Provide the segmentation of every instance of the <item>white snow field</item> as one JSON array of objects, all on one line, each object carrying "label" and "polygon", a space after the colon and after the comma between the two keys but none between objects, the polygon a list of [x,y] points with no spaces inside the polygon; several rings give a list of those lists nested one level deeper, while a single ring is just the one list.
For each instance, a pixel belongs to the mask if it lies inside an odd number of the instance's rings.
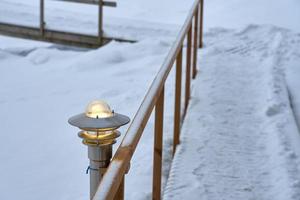
[{"label": "white snow field", "polygon": [[205,34],[206,47],[201,53],[200,72],[194,84],[191,104],[182,131],[181,142],[174,158],[164,197],[171,200],[182,199],[194,200],[199,199],[207,200],[220,199],[228,200],[235,199],[250,200],[254,199],[271,200],[300,200],[300,143],[299,134],[291,108],[283,70],[290,65],[291,60],[300,64],[300,34],[294,34],[290,31],[272,26],[250,25],[244,29],[238,31],[226,29],[213,29]]},{"label": "white snow field", "polygon": [[[205,48],[199,52],[199,74],[193,85],[193,94],[187,118],[183,128],[182,143],[178,149],[164,195],[165,199],[247,199],[288,200],[300,199],[299,158],[299,136],[294,117],[300,120],[300,54],[300,30],[299,17],[300,3],[296,0],[229,0],[225,2],[220,0],[206,0],[205,5]],[[118,2],[118,8],[106,8],[104,15],[104,31],[107,36],[138,40],[135,44],[113,42],[97,50],[89,50],[0,36],[0,122],[1,126],[0,167],[0,199],[51,200],[80,200],[89,198],[89,176],[85,174],[88,163],[86,148],[77,136],[78,130],[68,125],[67,121],[70,116],[82,112],[89,101],[96,99],[105,99],[115,111],[133,117],[165,57],[191,5],[192,0],[127,0]],[[97,10],[95,6],[57,2],[46,0],[46,20],[48,28],[91,34],[95,34],[97,29]],[[151,199],[153,124],[151,119],[133,159],[130,172],[126,177],[126,199],[134,200]],[[38,0],[0,0],[0,22],[7,22],[32,26],[38,26]],[[164,150],[164,183],[167,177],[171,161],[170,155],[173,113],[173,90],[174,81],[172,73],[167,84],[166,97]],[[294,114],[290,108],[289,95],[292,103]],[[124,133],[128,125],[120,129]]]},{"label": "white snow field", "polygon": [[[44,47],[39,47],[35,49],[25,48],[6,49],[0,51],[0,83],[1,87],[0,94],[0,119],[2,128],[0,154],[1,163],[0,178],[0,199],[25,199],[32,200],[47,199],[51,200],[82,199],[89,199],[89,175],[84,174],[88,165],[87,148],[81,142],[77,135],[78,130],[67,123],[68,118],[84,111],[88,102],[95,99],[105,99],[115,111],[133,117],[162,61],[168,48],[168,43],[155,40],[146,40],[135,44],[125,44],[114,42],[98,50],[88,51],[60,50],[56,46]],[[151,154],[152,123],[147,130],[132,164],[133,173],[128,175],[127,182],[128,199],[143,199],[150,191],[151,177],[150,179],[151,167],[146,164],[151,163],[152,157],[147,155]],[[135,184],[145,186],[136,191]],[[120,130],[125,132],[127,126]]]}]

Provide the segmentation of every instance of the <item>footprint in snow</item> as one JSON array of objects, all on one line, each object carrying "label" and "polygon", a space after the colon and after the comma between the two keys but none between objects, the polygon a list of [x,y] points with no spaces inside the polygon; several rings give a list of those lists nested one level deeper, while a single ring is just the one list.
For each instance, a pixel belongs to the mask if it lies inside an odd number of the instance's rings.
[{"label": "footprint in snow", "polygon": [[282,109],[282,105],[278,105],[276,104],[271,106],[267,109],[266,114],[269,118],[270,117],[274,116],[280,113]]}]

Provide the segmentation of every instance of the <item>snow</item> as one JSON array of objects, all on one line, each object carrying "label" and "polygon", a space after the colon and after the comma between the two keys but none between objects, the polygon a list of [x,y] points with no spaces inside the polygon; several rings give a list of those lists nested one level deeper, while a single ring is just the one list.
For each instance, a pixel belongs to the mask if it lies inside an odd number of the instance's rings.
[{"label": "snow", "polygon": [[[82,145],[77,135],[77,131],[67,123],[67,119],[75,114],[83,112],[88,102],[94,99],[105,99],[115,111],[133,117],[146,91],[158,70],[169,47],[169,43],[158,40],[147,40],[132,44],[113,42],[102,48],[90,51],[59,50],[55,45],[48,47],[41,47],[34,50],[30,48],[26,54],[23,47],[21,55],[15,51],[7,50],[0,50],[1,64],[0,72],[1,96],[1,111],[0,116],[3,133],[0,155],[1,160],[6,160],[1,165],[0,176],[2,177],[0,199],[15,199],[19,198],[28,199],[87,199],[89,195],[88,182],[89,177],[85,173],[88,163],[86,146]],[[140,180],[149,184],[150,180],[151,167],[140,168],[141,163],[151,163],[152,157],[143,155],[152,153],[152,147],[148,144],[152,137],[152,123],[150,123],[134,159],[132,164],[133,178],[128,175],[127,184],[134,186],[133,182],[137,182],[134,177],[139,176]],[[134,192],[136,188],[127,186],[130,200],[135,198],[142,199],[145,193],[150,193],[150,188],[143,188],[139,191]],[[12,193],[11,188],[18,188],[18,193]],[[128,126],[121,128],[123,135]]]},{"label": "snow", "polygon": [[[299,10],[300,6],[300,2],[295,0],[262,0],[241,1],[239,0],[229,0],[224,3],[218,0],[212,0],[208,1],[205,1],[205,10],[204,15],[205,21],[204,26],[205,30],[209,30],[211,28],[219,27],[233,29],[240,29],[250,24],[271,25],[289,29],[296,33],[300,34],[300,22],[299,24],[300,14]],[[282,43],[286,42],[295,44],[293,46],[294,49],[291,58],[290,63],[285,65],[284,70],[285,68],[286,79],[292,100],[293,105],[298,124],[300,126],[299,116],[300,98],[299,93],[296,89],[300,87],[299,70],[299,53],[295,52],[299,49],[297,45],[298,37],[293,36],[291,40],[285,39]],[[289,37],[290,33],[284,36]]]},{"label": "snow", "polygon": [[220,199],[239,199],[294,200],[299,199],[300,193],[299,176],[300,164],[299,159],[300,147],[299,133],[295,123],[288,96],[283,69],[286,60],[293,60],[292,52],[296,49],[300,50],[300,41],[292,43],[285,41],[299,36],[273,26],[266,26],[250,25],[240,31],[214,29],[206,33],[206,48],[201,52],[200,63],[200,73],[193,85],[192,99],[182,131],[181,142],[175,156],[163,199]]},{"label": "snow", "polygon": [[[200,52],[199,66],[200,72],[197,79],[193,84],[193,96],[188,117],[183,129],[182,144],[177,151],[189,155],[183,158],[189,161],[188,165],[181,161],[182,157],[176,154],[165,197],[188,194],[190,199],[199,197],[197,191],[208,198],[220,192],[230,199],[231,194],[240,199],[248,199],[255,196],[260,199],[299,199],[299,133],[295,124],[295,118],[299,123],[300,113],[299,75],[300,51],[299,1],[293,0],[260,0],[245,1],[229,0],[225,2],[218,0],[205,1],[205,49]],[[127,0],[118,2],[118,8],[105,8],[104,19],[104,31],[107,36],[138,40],[135,44],[113,42],[98,50],[90,50],[0,36],[0,117],[2,132],[0,155],[2,162],[0,168],[0,199],[55,199],[60,200],[89,199],[89,176],[85,174],[88,163],[86,148],[77,136],[77,130],[67,124],[69,117],[84,111],[85,107],[92,99],[105,99],[115,111],[127,115],[132,119],[153,79],[156,75],[177,35],[193,1],[169,0]],[[151,199],[153,131],[153,120],[151,116],[131,163],[131,169],[126,178],[126,199]],[[91,34],[97,34],[97,10],[95,6],[48,1],[46,3],[46,27],[56,29]],[[0,22],[7,22],[32,26],[39,26],[38,0],[0,0]],[[164,156],[163,181],[165,186],[171,161],[173,108],[174,100],[174,77],[172,71],[166,85],[165,97]],[[236,184],[231,176],[216,179],[216,175],[225,173],[232,174],[235,170],[240,184]],[[122,135],[113,149],[116,149],[129,125],[120,128]],[[214,186],[218,182],[222,184],[204,191],[207,184]],[[242,164],[233,168],[229,165],[234,162]],[[175,174],[184,168],[186,174]],[[187,129],[191,124],[197,132]],[[203,167],[195,171],[196,177],[192,171],[199,166]],[[233,186],[224,191],[222,186]],[[213,158],[219,159],[224,162],[218,163]],[[237,188],[234,193],[226,192]],[[202,182],[198,179],[203,173]],[[193,193],[186,189],[190,187]],[[226,124],[220,126],[219,122]],[[205,186],[203,180],[207,181]]]},{"label": "snow", "polygon": [[299,21],[300,17],[299,6],[300,8],[300,2],[296,0],[253,0],[249,1],[245,0],[228,0],[224,3],[223,1],[217,0],[205,0],[205,27],[208,28],[220,27],[237,29],[249,24],[264,24],[275,25],[280,27],[284,27],[300,33],[300,25]]}]

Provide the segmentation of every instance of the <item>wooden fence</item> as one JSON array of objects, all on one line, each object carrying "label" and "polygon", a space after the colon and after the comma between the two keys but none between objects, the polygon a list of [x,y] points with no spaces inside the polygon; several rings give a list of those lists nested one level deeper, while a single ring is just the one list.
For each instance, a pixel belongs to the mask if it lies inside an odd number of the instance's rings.
[{"label": "wooden fence", "polygon": [[56,43],[76,46],[92,48],[96,48],[105,44],[113,39],[118,41],[133,42],[131,41],[122,39],[105,37],[103,35],[103,6],[115,7],[118,5],[114,2],[101,0],[56,0],[59,1],[63,1],[68,2],[89,4],[93,4],[98,6],[98,35],[91,35],[62,31],[52,30],[47,28],[45,20],[45,0],[40,0],[39,17],[39,27],[31,27],[19,25],[0,22],[0,34],[10,36],[36,40]]},{"label": "wooden fence", "polygon": [[[155,79],[153,81],[147,93],[123,139],[112,160],[98,188],[93,200],[101,200],[124,199],[124,178],[130,167],[130,162],[149,119],[152,112],[155,107],[155,115],[154,144],[153,151],[154,153],[153,168],[152,199],[157,200],[161,199],[161,182],[162,160],[162,155],[163,147],[162,143],[163,133],[164,103],[165,82],[175,62],[176,69],[174,119],[173,125],[174,129],[173,154],[176,150],[176,146],[180,143],[180,128],[188,107],[190,97],[191,77],[195,78],[197,73],[197,53],[198,47],[202,47],[203,25],[203,0],[195,0],[192,7],[178,36]],[[183,57],[183,49],[185,38],[187,41],[187,57],[185,65],[186,69],[185,86],[185,98],[183,113],[181,113],[181,93]]]}]

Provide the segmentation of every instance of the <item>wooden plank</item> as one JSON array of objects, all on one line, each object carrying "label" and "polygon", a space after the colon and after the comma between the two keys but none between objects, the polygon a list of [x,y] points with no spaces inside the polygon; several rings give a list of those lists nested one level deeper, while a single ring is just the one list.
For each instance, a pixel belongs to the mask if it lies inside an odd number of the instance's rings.
[{"label": "wooden plank", "polygon": [[199,48],[202,48],[203,46],[203,24],[204,12],[203,14],[204,10],[204,0],[200,0],[200,21],[199,36]]},{"label": "wooden plank", "polygon": [[186,71],[185,94],[185,103],[183,120],[186,114],[189,102],[190,97],[190,93],[191,77],[191,70],[192,52],[192,28],[190,28],[187,35],[187,48],[186,65]]},{"label": "wooden plank", "polygon": [[121,182],[117,192],[114,198],[114,200],[122,200],[124,199],[125,185],[125,178],[124,176]]},{"label": "wooden plank", "polygon": [[[57,1],[61,1],[68,2],[77,3],[90,4],[97,5],[99,4],[99,0],[55,0]],[[117,7],[117,3],[112,1],[103,1],[103,6],[112,7]]]},{"label": "wooden plank", "polygon": [[155,109],[155,122],[154,141],[154,145],[153,166],[153,173],[152,194],[152,199],[155,200],[160,200],[161,198],[161,180],[162,162],[162,158],[163,142],[162,144],[163,138],[163,133],[164,103],[164,89],[163,89],[160,94]]},{"label": "wooden plank", "polygon": [[40,0],[40,34],[43,35],[44,33],[45,26],[44,17],[44,0]]},{"label": "wooden plank", "polygon": [[102,44],[103,28],[103,4],[102,6],[103,1],[101,0],[99,0],[98,3],[98,40],[100,41],[97,41],[101,44]]},{"label": "wooden plank", "polygon": [[15,25],[3,23],[0,23],[0,34],[8,36],[16,37],[35,40],[48,42],[61,44],[65,45],[69,45],[81,47],[92,48],[98,48],[99,46],[107,44],[109,41],[114,40],[124,42],[135,42],[135,41],[113,38],[103,37],[103,44],[99,43],[99,41],[98,36],[93,36],[82,34],[76,33],[72,33],[60,31],[48,30],[49,29],[44,30],[44,34],[42,36],[40,33],[40,29],[38,28],[28,27],[19,25]]},{"label": "wooden plank", "polygon": [[199,6],[197,6],[197,9],[194,16],[194,41],[193,48],[194,46],[193,57],[193,70],[192,74],[193,80],[196,76],[197,72],[197,55],[198,43],[197,38],[198,40],[198,26],[199,10]]},{"label": "wooden plank", "polygon": [[42,36],[40,33],[40,29],[38,28],[34,28],[16,25],[12,25],[8,24],[0,23],[0,34],[28,39],[38,40],[40,41],[53,42],[55,43],[71,45],[89,47],[97,47],[101,45],[98,42],[98,37],[94,36],[90,36],[81,34],[70,33],[58,31],[44,30],[44,34]]},{"label": "wooden plank", "polygon": [[173,151],[173,155],[175,154],[177,145],[180,143],[180,136],[181,118],[181,88],[182,70],[182,47],[181,45],[181,49],[178,55],[177,54],[176,67],[176,71],[175,90],[175,102],[174,121],[174,126]]}]

